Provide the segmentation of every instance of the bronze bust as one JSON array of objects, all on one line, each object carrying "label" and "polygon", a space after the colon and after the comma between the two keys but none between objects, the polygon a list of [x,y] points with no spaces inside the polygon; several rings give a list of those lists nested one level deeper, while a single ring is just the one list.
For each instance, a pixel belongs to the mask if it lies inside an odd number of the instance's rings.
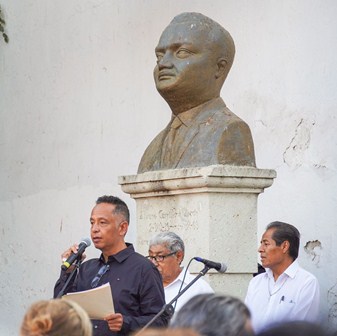
[{"label": "bronze bust", "polygon": [[217,164],[224,164],[242,166],[255,166],[254,146],[249,126],[242,120],[227,108],[220,96],[221,89],[233,62],[235,51],[234,41],[228,32],[216,22],[199,13],[182,13],[174,18],[162,34],[156,49],[157,64],[154,70],[154,77],[157,90],[166,101],[172,110],[172,117],[166,128],[157,135],[144,152],[138,168],[138,173],[149,171],[190,167],[200,167]]}]

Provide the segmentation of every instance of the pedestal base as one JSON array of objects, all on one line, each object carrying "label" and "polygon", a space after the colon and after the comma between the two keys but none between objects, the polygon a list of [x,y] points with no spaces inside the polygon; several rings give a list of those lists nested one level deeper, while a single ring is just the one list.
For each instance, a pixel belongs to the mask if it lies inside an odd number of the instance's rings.
[{"label": "pedestal base", "polygon": [[[214,269],[209,271],[209,282],[216,292],[221,292],[240,297],[244,297],[249,280],[257,270],[257,196],[272,184],[276,174],[274,170],[263,170],[251,167],[241,167],[217,165],[206,167],[150,172],[137,175],[119,177],[119,183],[124,191],[136,200],[137,210],[137,250],[144,255],[148,255],[148,244],[151,237],[160,232],[167,231],[172,231],[179,235],[185,242],[185,258],[184,262],[185,266],[190,259],[196,256],[219,262],[224,262],[228,267],[227,273],[219,275]],[[194,260],[189,268],[192,273],[198,273],[204,266]]]}]

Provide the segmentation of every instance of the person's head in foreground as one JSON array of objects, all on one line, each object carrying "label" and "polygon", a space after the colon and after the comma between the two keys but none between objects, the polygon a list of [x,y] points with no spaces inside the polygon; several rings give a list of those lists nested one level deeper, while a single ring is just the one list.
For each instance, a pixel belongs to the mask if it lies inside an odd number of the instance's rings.
[{"label": "person's head in foreground", "polygon": [[202,335],[209,336],[240,336],[253,335],[253,333],[250,321],[250,313],[247,307],[240,299],[229,296],[217,294],[200,294],[189,300],[177,313],[170,325],[171,328],[192,328]]},{"label": "person's head in foreground", "polygon": [[325,330],[316,324],[310,322],[304,321],[294,321],[292,322],[288,322],[276,325],[258,334],[258,336],[326,336],[329,334]]},{"label": "person's head in foreground", "polygon": [[149,328],[142,331],[138,331],[132,334],[132,336],[201,336],[194,329],[188,328],[174,328],[176,329],[170,328]]},{"label": "person's head in foreground", "polygon": [[29,307],[22,321],[20,332],[20,336],[92,336],[92,325],[87,313],[77,304],[73,302],[60,299],[54,299],[52,300],[45,300],[37,301]]}]

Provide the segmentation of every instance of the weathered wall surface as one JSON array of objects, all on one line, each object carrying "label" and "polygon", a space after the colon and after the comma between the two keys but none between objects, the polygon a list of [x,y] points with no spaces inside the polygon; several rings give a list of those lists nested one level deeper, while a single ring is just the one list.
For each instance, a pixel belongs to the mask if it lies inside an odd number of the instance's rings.
[{"label": "weathered wall surface", "polygon": [[[337,77],[337,6],[335,1],[217,0],[210,1],[116,0],[73,0],[69,1],[35,0],[0,0],[5,15],[9,45],[0,40],[0,145],[1,157],[0,180],[1,241],[0,252],[0,335],[16,335],[25,309],[35,300],[51,297],[53,284],[59,272],[59,255],[68,245],[89,235],[89,217],[91,208],[97,196],[112,193],[125,199],[133,213],[128,240],[135,241],[135,202],[122,192],[117,182],[117,176],[136,173],[141,155],[151,140],[169,121],[170,109],[155,90],[152,73],[155,62],[154,49],[163,29],[176,14],[185,11],[198,11],[213,18],[230,31],[236,43],[237,55],[232,69],[222,91],[222,96],[230,108],[250,125],[255,143],[258,168],[276,169],[278,176],[272,187],[258,198],[258,237],[262,234],[265,225],[272,220],[283,220],[296,225],[302,233],[300,263],[319,278],[322,292],[322,317],[337,329],[337,254],[335,246],[337,239],[336,213],[337,165],[336,115],[337,105],[336,85]],[[98,254],[93,248],[88,248],[89,257]]]}]

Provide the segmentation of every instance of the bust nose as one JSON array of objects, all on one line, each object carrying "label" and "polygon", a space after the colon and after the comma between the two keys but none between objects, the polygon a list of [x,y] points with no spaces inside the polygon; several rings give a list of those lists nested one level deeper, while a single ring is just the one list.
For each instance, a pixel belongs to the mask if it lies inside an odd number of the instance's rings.
[{"label": "bust nose", "polygon": [[157,63],[159,70],[167,68],[171,68],[173,66],[172,59],[172,53],[171,53],[168,51],[167,51],[159,58],[161,59],[158,59]]}]

